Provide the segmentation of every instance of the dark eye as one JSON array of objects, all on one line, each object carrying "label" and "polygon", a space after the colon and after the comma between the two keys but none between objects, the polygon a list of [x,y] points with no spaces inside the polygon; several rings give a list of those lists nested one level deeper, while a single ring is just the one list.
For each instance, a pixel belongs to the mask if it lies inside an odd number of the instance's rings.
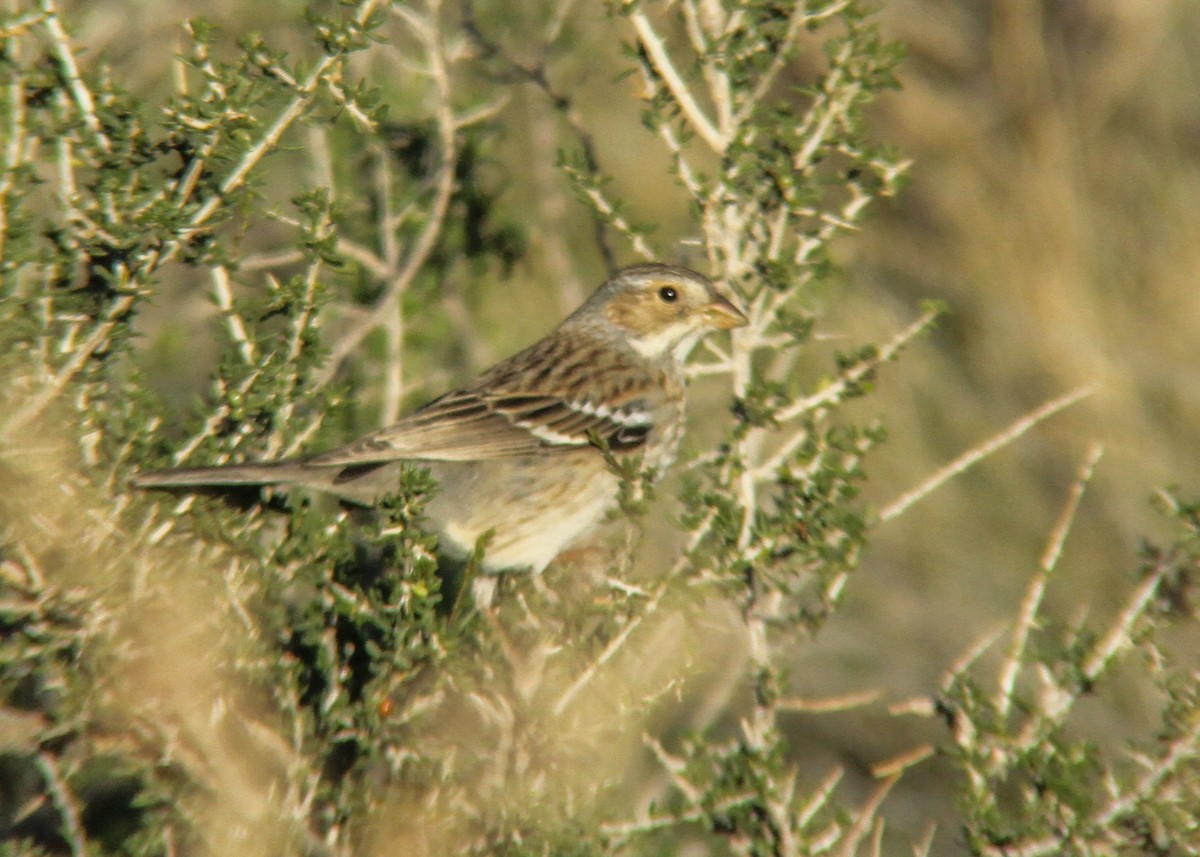
[{"label": "dark eye", "polygon": [[674,288],[669,286],[665,286],[659,289],[658,294],[661,300],[668,303],[672,303],[676,301],[678,297],[678,291]]}]

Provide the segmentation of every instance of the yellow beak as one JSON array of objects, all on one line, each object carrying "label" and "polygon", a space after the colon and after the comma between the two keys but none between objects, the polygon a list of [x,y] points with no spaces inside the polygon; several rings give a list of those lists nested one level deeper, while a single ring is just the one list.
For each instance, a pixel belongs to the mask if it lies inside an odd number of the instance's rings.
[{"label": "yellow beak", "polygon": [[713,299],[702,311],[703,316],[707,324],[715,328],[726,330],[744,326],[749,322],[744,313],[726,298],[717,294]]}]

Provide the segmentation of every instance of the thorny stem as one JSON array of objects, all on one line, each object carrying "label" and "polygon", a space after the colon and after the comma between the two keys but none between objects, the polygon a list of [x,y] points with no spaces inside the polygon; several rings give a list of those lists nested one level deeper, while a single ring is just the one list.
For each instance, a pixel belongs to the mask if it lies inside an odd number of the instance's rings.
[{"label": "thorny stem", "polygon": [[[787,48],[776,53],[767,69],[756,84],[751,94],[742,101],[733,118],[733,124],[739,125],[747,121],[775,82],[779,74],[786,66],[789,56]],[[802,29],[834,16],[844,10],[849,4],[849,0],[838,0],[819,10],[810,12],[808,4],[797,4],[790,17],[786,33],[782,40],[783,45],[788,46],[792,45]]]},{"label": "thorny stem", "polygon": [[[844,397],[849,389],[858,385],[880,366],[890,362],[905,347],[932,324],[937,317],[938,310],[929,309],[885,344],[873,359],[858,363],[848,369],[835,381],[814,394],[800,399],[780,411],[775,418],[781,423],[795,420],[804,415],[834,405]],[[807,438],[807,433],[798,430],[769,457],[756,465],[755,474],[758,479],[768,479],[795,451]]]},{"label": "thorny stem", "polygon": [[[1192,762],[1200,756],[1200,717],[1195,717],[1188,732],[1170,742],[1169,749],[1164,757],[1152,765],[1132,787],[1113,795],[1110,801],[1091,816],[1089,827],[1097,832],[1085,836],[1083,843],[1072,839],[1070,844],[1089,846],[1084,853],[1107,853],[1117,840],[1113,834],[1120,828],[1119,821],[1144,802],[1160,796],[1185,763]],[[989,857],[1043,857],[1063,853],[1068,842],[1062,836],[1049,836],[1030,841],[1007,842],[1003,845],[990,845],[981,852]]]},{"label": "thorny stem", "polygon": [[[220,185],[220,193],[210,197],[194,211],[186,224],[162,244],[149,250],[139,258],[136,268],[139,277],[144,277],[175,257],[185,241],[194,236],[223,205],[227,196],[241,187],[257,164],[277,146],[283,135],[304,112],[322,82],[334,66],[344,58],[344,52],[323,55],[289,102],[254,145],[246,151]],[[126,292],[108,305],[101,320],[64,365],[18,408],[0,428],[0,442],[39,416],[81,370],[101,346],[108,342],[115,328],[131,311],[138,295],[129,292],[131,273],[122,265],[116,273],[117,290]],[[85,117],[95,102],[78,74],[71,81],[73,95]],[[362,0],[354,19],[360,26],[365,23],[381,0]],[[64,38],[56,40],[56,49],[65,55],[73,57]],[[50,22],[52,15],[47,20],[52,33],[61,33],[61,25]],[[104,151],[109,151],[110,145],[105,137]],[[72,57],[69,68],[76,68]]]},{"label": "thorny stem", "polygon": [[554,707],[555,715],[562,715],[574,699],[598,673],[603,666],[614,658],[627,642],[635,630],[658,609],[663,599],[679,576],[688,569],[690,557],[710,531],[716,519],[716,512],[710,511],[692,534],[688,544],[677,561],[651,591],[639,610],[628,619],[620,633],[609,642],[599,656],[593,659],[557,700]]},{"label": "thorny stem", "polygon": [[663,79],[690,124],[715,153],[723,153],[730,139],[721,133],[700,107],[670,58],[663,40],[654,29],[645,14],[639,9],[635,9],[629,16],[640,40],[656,70]]},{"label": "thorny stem", "polygon": [[1020,671],[1030,633],[1034,626],[1050,576],[1055,568],[1087,484],[1103,451],[1103,447],[1096,443],[1089,451],[1088,456],[1070,492],[1037,571],[1031,580],[1021,604],[1013,631],[1011,644],[1005,661],[1001,668],[996,706],[1000,718],[1006,718],[1009,712],[1017,677]]},{"label": "thorny stem", "polygon": [[[715,154],[724,153],[731,141],[751,138],[745,126],[785,64],[791,42],[805,22],[803,11],[788,19],[788,37],[746,101],[735,103],[729,74],[717,47],[740,23],[745,10],[724,11],[716,2],[680,0],[683,20],[706,90],[703,100],[714,107],[716,119],[711,119],[672,58],[663,39],[640,8],[625,7],[643,54],[642,75],[652,92],[664,87],[683,120]],[[737,165],[709,186],[703,186],[692,164],[692,155],[669,120],[656,126],[674,160],[676,174],[700,206],[703,247],[720,280],[735,286],[765,261],[777,261],[794,242],[794,264],[802,265],[835,233],[851,228],[872,196],[855,188],[838,217],[809,213],[819,223],[815,233],[791,242],[797,212],[784,206],[768,210],[737,204],[745,194],[736,189]],[[754,427],[733,441],[730,459],[740,463],[736,476],[727,465],[718,479],[731,488],[742,516],[737,541],[747,581],[741,618],[757,683],[771,683],[774,671],[767,619],[779,594],[758,582],[754,568],[758,548],[751,524],[762,482],[772,479],[805,437],[798,431],[768,453],[769,430]],[[797,151],[795,169],[803,175],[851,110],[861,88],[842,79],[850,50],[844,46],[814,105],[797,131],[804,143]],[[748,306],[749,325],[733,334],[732,347],[707,373],[729,372],[734,396],[745,396],[755,378],[751,358],[768,337],[766,331],[787,298],[763,292]],[[782,423],[841,400],[850,388],[932,322],[936,312],[930,310],[877,358],[851,370],[828,390],[790,406],[781,416]],[[784,775],[767,788],[764,824],[778,854],[798,853],[792,807],[795,776]],[[769,687],[758,686],[752,711],[742,724],[742,742],[756,752],[767,754],[778,741],[778,703]],[[864,812],[861,826],[839,832],[847,854],[852,852],[863,838],[882,828],[873,824],[876,803]],[[713,522],[710,516],[692,535],[698,545]],[[878,802],[898,777],[898,773],[878,792]],[[834,14],[837,4],[812,14]]]},{"label": "thorny stem", "polygon": [[[8,196],[14,185],[14,179],[18,165],[25,160],[25,89],[18,74],[11,74],[4,105],[9,120],[3,152],[3,161],[0,165],[0,260],[4,259],[5,242],[8,234],[7,212],[8,208]],[[8,48],[4,50],[4,60],[15,63],[20,42],[13,38]]]},{"label": "thorny stem", "polygon": [[96,146],[107,155],[112,153],[112,144],[106,134],[96,112],[95,102],[91,92],[83,80],[69,38],[62,26],[56,5],[52,0],[41,0],[41,7],[45,16],[42,22],[50,35],[56,57],[65,80],[85,125]]},{"label": "thorny stem", "polygon": [[84,844],[84,836],[80,813],[69,790],[62,780],[56,761],[49,753],[43,752],[37,755],[36,764],[44,779],[48,792],[61,820],[61,833],[73,857],[84,857],[87,849]]},{"label": "thorny stem", "polygon": [[236,342],[243,362],[250,366],[256,365],[258,357],[257,349],[247,332],[241,316],[234,312],[231,286],[228,268],[223,265],[213,266],[212,273],[214,299],[228,325],[231,338]]},{"label": "thorny stem", "polygon": [[1045,419],[1079,401],[1095,391],[1095,385],[1085,385],[1047,402],[982,444],[969,450],[887,505],[879,512],[878,521],[882,523],[896,518],[917,502],[953,478],[1001,448],[1013,442]]},{"label": "thorny stem", "polygon": [[[386,335],[386,359],[384,365],[384,381],[383,404],[380,421],[382,425],[389,425],[397,420],[402,403],[404,383],[403,342],[405,323],[403,301],[396,300],[393,312],[386,317],[384,327]],[[386,271],[393,272],[400,268],[401,250],[397,235],[400,220],[395,213],[392,199],[393,177],[390,154],[380,147],[375,153],[375,164],[374,185],[378,209],[377,228],[380,236],[381,254]]]}]

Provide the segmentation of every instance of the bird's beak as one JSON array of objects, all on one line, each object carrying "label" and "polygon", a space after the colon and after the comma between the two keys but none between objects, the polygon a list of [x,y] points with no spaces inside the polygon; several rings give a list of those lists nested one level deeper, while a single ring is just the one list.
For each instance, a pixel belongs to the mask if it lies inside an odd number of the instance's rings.
[{"label": "bird's beak", "polygon": [[747,317],[736,306],[723,296],[715,295],[712,300],[702,311],[703,316],[707,324],[715,328],[726,330],[744,326],[749,323]]}]

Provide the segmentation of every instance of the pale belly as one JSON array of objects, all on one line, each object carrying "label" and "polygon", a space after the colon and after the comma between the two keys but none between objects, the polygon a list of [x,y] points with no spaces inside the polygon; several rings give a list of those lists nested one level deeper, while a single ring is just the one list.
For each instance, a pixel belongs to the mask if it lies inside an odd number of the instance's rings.
[{"label": "pale belly", "polygon": [[484,570],[495,571],[510,568],[526,568],[536,573],[542,571],[555,557],[594,526],[615,503],[619,482],[596,451],[588,448],[548,466],[546,458],[537,457],[461,463],[437,462],[430,467],[441,488],[426,508],[430,522],[442,538],[443,547],[449,554],[468,555],[484,533],[494,531],[484,555]]}]

